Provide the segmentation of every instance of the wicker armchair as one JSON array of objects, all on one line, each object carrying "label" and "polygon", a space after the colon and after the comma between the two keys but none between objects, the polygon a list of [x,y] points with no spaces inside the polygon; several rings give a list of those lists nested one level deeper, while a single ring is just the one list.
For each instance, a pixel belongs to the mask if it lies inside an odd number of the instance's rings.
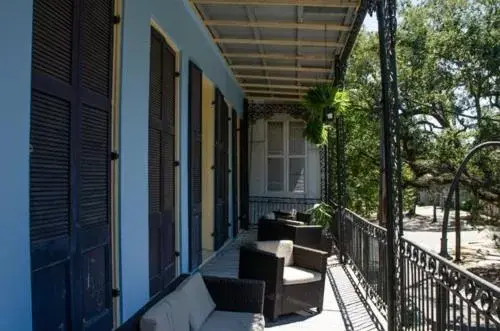
[{"label": "wicker armchair", "polygon": [[[295,245],[289,240],[274,242],[258,242],[240,247],[239,278],[261,280],[265,281],[264,315],[274,321],[278,316],[291,313],[310,308],[317,308],[318,313],[322,312],[325,278],[327,263],[327,253],[301,246]],[[269,248],[258,246],[260,245],[277,246],[276,252]],[[283,245],[293,248],[280,250]]]},{"label": "wicker armchair", "polygon": [[[242,279],[208,276],[204,276],[203,278],[209,292],[216,305],[216,310],[239,312],[246,312],[258,314],[263,314],[264,294],[264,290],[265,284],[248,279]],[[233,294],[238,293],[238,295]]]},{"label": "wicker armchair", "polygon": [[298,245],[316,249],[322,250],[324,246],[322,243],[322,234],[323,228],[318,225],[297,224],[293,222],[284,220],[276,220],[262,219],[258,221],[258,241],[281,240],[290,240]]}]

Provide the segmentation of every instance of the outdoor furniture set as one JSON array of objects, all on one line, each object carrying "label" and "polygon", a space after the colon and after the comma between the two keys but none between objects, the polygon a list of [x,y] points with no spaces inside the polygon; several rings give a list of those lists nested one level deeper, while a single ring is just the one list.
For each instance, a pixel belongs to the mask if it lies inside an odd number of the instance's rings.
[{"label": "outdoor furniture set", "polygon": [[328,252],[321,251],[321,226],[309,225],[310,217],[306,213],[291,220],[291,215],[281,212],[275,212],[275,220],[263,219],[258,222],[258,241],[240,247],[239,272],[239,279],[231,278],[209,277],[196,273],[187,278],[171,293],[157,303],[142,316],[140,323],[140,331],[239,331],[263,331],[265,324],[264,316],[274,322],[279,316],[316,307],[317,314],[322,312]]}]

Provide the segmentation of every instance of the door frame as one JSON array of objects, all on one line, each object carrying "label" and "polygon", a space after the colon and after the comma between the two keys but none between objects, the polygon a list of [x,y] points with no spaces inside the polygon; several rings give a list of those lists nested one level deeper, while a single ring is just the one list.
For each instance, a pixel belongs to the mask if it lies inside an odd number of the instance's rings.
[{"label": "door frame", "polygon": [[[188,146],[188,200],[188,224],[189,254],[188,259],[189,271],[194,271],[203,263],[202,250],[202,244],[203,200],[203,177],[202,179],[203,165],[202,159],[203,157],[203,131],[202,127],[203,113],[203,84],[204,74],[202,70],[194,61],[190,60],[188,64]],[[192,145],[194,137],[193,134],[192,89],[194,88],[198,88],[198,86],[194,87],[191,85],[192,81],[192,76],[191,74],[193,69],[199,72],[200,77],[199,94],[199,109],[200,148],[200,159],[199,157],[200,176],[199,180],[200,190],[199,218],[198,230],[199,238],[200,256],[198,256],[199,261],[193,261],[193,251],[194,246],[193,237],[193,210],[193,198],[192,191],[193,179],[191,175],[192,166],[193,164]]]},{"label": "door frame", "polygon": [[[181,61],[181,55],[180,50],[159,23],[151,17],[150,20],[150,28],[155,29],[165,40],[167,44],[175,54],[175,69],[176,73],[175,78],[175,98],[174,103],[175,119],[174,123],[175,127],[175,159],[176,161],[180,160],[180,124],[181,126],[180,117],[180,111],[179,107],[180,103],[180,74],[179,76]],[[181,239],[180,208],[180,187],[181,183],[180,178],[180,169],[178,165],[175,168],[175,210],[174,214],[175,220],[174,227],[175,225],[175,251],[180,253],[176,255],[176,269],[175,276],[178,277],[181,273],[181,258],[182,252],[180,243]]]},{"label": "door frame", "polygon": [[[110,204],[111,214],[110,218],[111,234],[111,246],[112,286],[114,292],[112,297],[113,319],[113,327],[116,328],[121,324],[121,297],[115,294],[115,289],[118,290],[121,286],[120,281],[121,277],[120,270],[120,251],[120,215],[119,211],[120,205],[119,201],[120,193],[120,171],[119,158],[117,158],[111,163],[110,184]],[[114,24],[113,49],[112,82],[111,146],[112,151],[120,151],[120,118],[121,82],[122,34],[122,24]],[[114,7],[114,14],[119,17],[123,17],[123,5],[122,0],[115,0]]]}]

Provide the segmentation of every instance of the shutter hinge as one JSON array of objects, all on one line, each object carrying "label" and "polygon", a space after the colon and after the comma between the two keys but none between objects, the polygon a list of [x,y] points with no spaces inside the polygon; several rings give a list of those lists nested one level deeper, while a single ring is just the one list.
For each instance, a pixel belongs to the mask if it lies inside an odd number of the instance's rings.
[{"label": "shutter hinge", "polygon": [[214,237],[216,235],[213,233],[211,233],[211,236]]},{"label": "shutter hinge", "polygon": [[112,291],[112,297],[114,298],[119,297],[121,293],[119,289],[115,288],[113,288]]},{"label": "shutter hinge", "polygon": [[233,171],[230,169],[229,168],[228,173],[231,173]]},{"label": "shutter hinge", "polygon": [[114,15],[113,18],[113,24],[116,24],[114,25],[121,23],[121,17],[118,15]]},{"label": "shutter hinge", "polygon": [[175,72],[175,77],[180,77],[180,72]]},{"label": "shutter hinge", "polygon": [[111,154],[111,160],[118,160],[119,158],[119,153],[116,151],[112,151]]},{"label": "shutter hinge", "polygon": [[175,252],[175,256],[178,257],[180,256],[180,252],[176,251]]},{"label": "shutter hinge", "polygon": [[212,165],[210,169],[213,170],[215,169],[215,165]]},{"label": "shutter hinge", "polygon": [[174,161],[173,165],[174,163],[174,167],[178,167],[180,165],[180,161]]},{"label": "shutter hinge", "polygon": [[228,117],[228,121],[231,121],[233,119],[230,117]]}]

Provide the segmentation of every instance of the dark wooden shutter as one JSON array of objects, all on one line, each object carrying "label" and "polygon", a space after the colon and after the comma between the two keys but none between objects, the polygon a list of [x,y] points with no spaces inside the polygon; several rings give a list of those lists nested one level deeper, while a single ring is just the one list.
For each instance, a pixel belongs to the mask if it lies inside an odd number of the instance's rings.
[{"label": "dark wooden shutter", "polygon": [[238,119],[236,111],[232,108],[232,162],[231,169],[232,191],[232,199],[233,213],[232,217],[233,223],[233,237],[236,237],[239,231],[238,198],[238,152],[237,129]]},{"label": "dark wooden shutter", "polygon": [[252,160],[249,160],[249,154],[248,143],[249,139],[248,134],[248,103],[245,99],[244,106],[244,111],[242,120],[240,122],[240,204],[241,202],[240,211],[241,227],[248,230],[249,224],[249,195],[248,174],[248,170],[249,164]]},{"label": "dark wooden shutter", "polygon": [[214,223],[215,231],[214,246],[216,250],[220,248],[228,238],[228,178],[228,107],[220,90],[216,88],[215,134],[216,139],[215,148],[215,172],[214,176],[215,188],[215,216]]},{"label": "dark wooden shutter", "polygon": [[190,150],[189,167],[190,171],[189,184],[189,207],[190,213],[189,224],[190,262],[190,270],[194,269],[200,265],[202,261],[201,222],[202,212],[202,180],[201,175],[202,147],[201,143],[202,131],[201,125],[202,115],[201,93],[202,89],[202,72],[196,65],[190,62],[189,69],[189,146]]},{"label": "dark wooden shutter", "polygon": [[167,45],[164,38],[152,28],[151,33],[150,66],[150,97],[149,120],[149,220],[149,262],[150,284],[150,295],[154,296],[167,286],[175,277],[176,262],[175,249],[175,68],[176,64],[174,51]]},{"label": "dark wooden shutter", "polygon": [[108,330],[112,328],[110,219],[110,154],[113,28],[113,1],[105,0],[72,1],[68,0],[34,0],[33,36],[32,85],[30,180],[30,221],[32,280],[33,330]]}]

